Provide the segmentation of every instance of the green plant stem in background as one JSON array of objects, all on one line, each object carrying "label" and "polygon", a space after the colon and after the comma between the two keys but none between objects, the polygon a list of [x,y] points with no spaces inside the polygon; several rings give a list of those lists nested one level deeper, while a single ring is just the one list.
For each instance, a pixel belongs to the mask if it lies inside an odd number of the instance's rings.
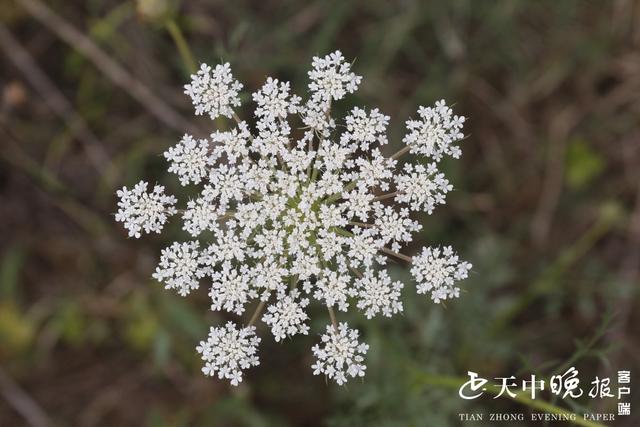
[{"label": "green plant stem in background", "polygon": [[165,25],[173,40],[178,50],[184,64],[187,68],[191,74],[195,74],[197,70],[197,65],[195,61],[192,53],[180,28],[177,24],[174,19],[169,19]]},{"label": "green plant stem in background", "polygon": [[[516,397],[512,398],[505,394],[504,397],[534,409],[557,415],[563,415],[569,417],[575,415],[575,419],[569,421],[573,424],[588,427],[606,427],[599,423],[590,421],[579,415],[565,409],[544,401],[532,399],[523,392],[515,392]],[[416,382],[421,386],[427,385],[450,389],[458,390],[467,380],[466,378],[452,377],[450,376],[436,375],[420,371],[415,373]],[[489,386],[486,391],[495,395],[500,391],[500,386],[494,387]]]},{"label": "green plant stem in background", "polygon": [[338,330],[338,325],[336,316],[332,306],[327,305],[329,306],[327,306],[331,322],[333,327],[337,334]]},{"label": "green plant stem in background", "polygon": [[408,146],[406,146],[404,147],[395,153],[390,157],[391,159],[396,160],[402,156],[406,153],[412,148]]},{"label": "green plant stem in background", "polygon": [[248,326],[253,326],[258,319],[264,308],[266,304],[266,301],[260,301],[249,322]]},{"label": "green plant stem in background", "polygon": [[492,329],[496,335],[501,332],[517,315],[523,311],[538,298],[547,294],[553,290],[564,273],[588,252],[604,236],[617,224],[621,221],[622,215],[616,204],[606,204],[601,208],[599,216],[593,225],[576,241],[559,255],[556,259],[526,291],[519,298],[513,305],[497,316]]}]

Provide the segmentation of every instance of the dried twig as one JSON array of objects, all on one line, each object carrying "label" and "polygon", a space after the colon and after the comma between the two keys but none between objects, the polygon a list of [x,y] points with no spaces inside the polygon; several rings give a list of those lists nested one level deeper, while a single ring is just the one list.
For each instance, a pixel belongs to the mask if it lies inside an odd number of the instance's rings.
[{"label": "dried twig", "polygon": [[557,114],[551,122],[549,134],[550,144],[543,187],[536,211],[533,218],[531,226],[531,233],[533,241],[536,245],[541,246],[546,240],[550,231],[554,214],[563,189],[564,167],[568,137],[578,122],[580,118],[573,108],[569,107]]},{"label": "dried twig", "polygon": [[44,411],[39,404],[30,397],[1,367],[0,370],[0,392],[12,408],[21,415],[30,426],[37,427],[52,427],[53,423],[48,415]]},{"label": "dried twig", "polygon": [[59,37],[85,56],[107,77],[115,84],[122,88],[142,105],[159,120],[176,130],[183,132],[188,130],[194,132],[195,128],[183,117],[156,95],[146,86],[136,79],[127,71],[102,50],[96,44],[39,0],[16,0],[20,5],[31,15]]},{"label": "dried twig", "polygon": [[41,96],[54,113],[67,122],[70,129],[76,135],[83,144],[89,158],[95,167],[105,178],[109,183],[113,183],[113,176],[106,172],[113,171],[111,161],[107,153],[103,148],[103,144],[91,130],[84,119],[74,109],[71,104],[33,59],[29,53],[2,23],[0,23],[0,48],[21,72],[28,81]]}]

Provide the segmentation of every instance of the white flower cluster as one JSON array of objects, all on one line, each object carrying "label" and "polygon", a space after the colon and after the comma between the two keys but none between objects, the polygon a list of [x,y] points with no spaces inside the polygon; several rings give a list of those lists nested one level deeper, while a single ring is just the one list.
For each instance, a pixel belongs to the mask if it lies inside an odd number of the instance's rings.
[{"label": "white flower cluster", "polygon": [[424,294],[430,292],[432,300],[437,303],[450,298],[458,298],[460,289],[455,284],[456,281],[466,279],[472,266],[469,262],[460,261],[451,246],[447,246],[443,248],[423,248],[421,254],[413,258],[413,265],[411,272],[418,282],[417,289],[417,294]]},{"label": "white flower cluster", "polygon": [[[192,98],[197,114],[208,114],[213,120],[221,115],[235,119],[234,127],[214,131],[209,138],[197,140],[188,135],[165,153],[170,172],[177,174],[181,185],[199,185],[199,190],[180,212],[189,241],[173,244],[163,251],[154,278],[184,296],[206,283],[213,309],[241,315],[250,307],[253,314],[241,329],[230,323],[220,328],[212,328],[208,340],[197,347],[205,363],[204,374],[227,378],[235,385],[242,381],[242,371],[258,364],[255,323],[260,320],[267,325],[276,341],[309,332],[309,310],[314,300],[327,308],[331,323],[313,352],[317,360],[313,367],[315,374],[322,373],[340,384],[365,374],[364,356],[369,346],[358,342],[358,331],[336,321],[336,312],[355,307],[367,318],[390,316],[403,311],[401,292],[405,285],[392,279],[387,271],[388,259],[411,262],[418,293],[430,293],[434,302],[459,296],[455,281],[466,277],[471,264],[458,261],[451,248],[426,248],[414,259],[399,252],[422,226],[410,216],[412,212],[431,212],[445,201],[445,196],[453,188],[437,166],[444,156],[459,157],[464,117],[455,116],[442,100],[432,108],[419,107],[419,119],[407,121],[406,147],[388,157],[383,154],[389,117],[374,109],[353,108],[343,122],[331,118],[332,106],[347,94],[355,92],[361,81],[339,51],[313,60],[309,87],[310,95],[306,101],[291,93],[290,84],[270,77],[251,97],[256,104],[254,125],[239,119],[233,108],[239,105],[238,91],[243,87],[231,75],[229,63],[212,68],[204,64],[184,91]],[[140,237],[141,232],[159,232],[169,215],[176,214],[175,199],[158,186],[149,194],[143,181],[130,190],[122,188],[116,221],[123,221],[131,236]],[[408,152],[420,155],[426,163],[404,162],[400,158]],[[303,125],[289,123],[290,116],[298,116]]]},{"label": "white flower cluster", "polygon": [[195,115],[200,115],[209,114],[212,120],[222,115],[231,118],[233,114],[233,107],[240,107],[240,100],[238,97],[238,93],[243,87],[241,83],[233,79],[231,72],[229,63],[216,65],[213,70],[208,64],[202,64],[200,69],[192,78],[191,83],[184,86],[184,93],[190,97],[196,109]]},{"label": "white flower cluster", "polygon": [[139,238],[142,230],[147,233],[153,232],[160,233],[168,217],[175,214],[177,212],[174,206],[177,200],[174,196],[169,196],[165,195],[163,186],[156,185],[152,192],[147,192],[148,182],[141,181],[130,190],[126,186],[116,192],[119,199],[118,206],[118,211],[115,216],[115,221],[122,222],[129,233],[129,237]]},{"label": "white flower cluster", "polygon": [[417,110],[421,120],[408,120],[406,123],[409,132],[402,141],[411,148],[411,153],[421,154],[430,158],[437,162],[441,160],[444,155],[449,155],[454,158],[459,158],[462,154],[460,148],[453,144],[464,137],[461,131],[466,117],[454,115],[452,109],[446,105],[444,100],[437,101],[434,107],[421,107]]},{"label": "white flower cluster", "polygon": [[426,166],[419,164],[415,165],[408,163],[404,165],[404,173],[395,177],[395,183],[399,193],[395,199],[399,202],[409,204],[412,210],[422,210],[431,214],[436,206],[445,203],[445,195],[454,188],[445,177],[443,173],[439,173],[437,169],[436,163],[431,163]]},{"label": "white flower cluster", "polygon": [[209,154],[209,144],[207,140],[203,139],[196,141],[192,136],[185,134],[180,142],[174,147],[172,147],[164,153],[165,158],[171,162],[168,172],[179,174],[181,185],[186,185],[190,183],[199,184],[208,174],[208,169],[215,160]]},{"label": "white flower cluster", "polygon": [[275,340],[278,341],[285,338],[299,333],[307,336],[309,328],[304,322],[309,318],[304,310],[309,303],[308,298],[303,298],[296,303],[296,299],[299,295],[299,291],[294,289],[287,295],[283,295],[276,303],[269,306],[266,313],[262,319],[265,323],[270,326]]},{"label": "white flower cluster", "polygon": [[363,277],[356,280],[355,283],[358,298],[357,307],[364,311],[366,318],[370,319],[380,312],[386,317],[390,317],[394,314],[403,311],[402,301],[399,301],[400,296],[400,292],[404,285],[398,281],[392,283],[390,278],[385,270],[378,271],[378,277],[376,277],[372,271],[368,270]]},{"label": "white flower cluster", "polygon": [[315,375],[322,373],[326,375],[329,379],[333,379],[340,385],[344,384],[347,380],[347,375],[351,377],[362,377],[365,375],[366,365],[364,365],[364,356],[367,352],[369,347],[366,343],[361,343],[358,341],[359,333],[357,330],[348,328],[347,323],[341,323],[336,327],[329,325],[326,328],[326,333],[321,336],[321,341],[322,347],[316,344],[311,350],[318,360],[312,366]]},{"label": "white flower cluster", "polygon": [[223,327],[211,327],[207,341],[202,341],[196,349],[205,363],[202,372],[208,376],[213,376],[217,373],[220,379],[229,379],[232,385],[238,385],[242,380],[243,370],[260,364],[256,353],[261,339],[255,336],[255,326],[250,326],[238,329],[233,322],[229,322]]},{"label": "white flower cluster", "polygon": [[160,261],[155,273],[151,276],[157,280],[165,283],[165,289],[176,289],[180,296],[187,296],[191,291],[199,288],[199,279],[205,276],[205,271],[199,267],[200,255],[198,251],[198,242],[186,242],[182,243],[174,242],[170,247],[162,250]]}]

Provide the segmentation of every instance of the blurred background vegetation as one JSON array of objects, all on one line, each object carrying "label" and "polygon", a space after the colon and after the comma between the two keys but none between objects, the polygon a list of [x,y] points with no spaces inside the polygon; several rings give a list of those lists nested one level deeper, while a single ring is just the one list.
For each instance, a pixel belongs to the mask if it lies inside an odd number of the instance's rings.
[{"label": "blurred background vegetation", "polygon": [[[640,345],[638,303],[640,260],[640,3],[633,1],[491,1],[456,0],[451,2],[318,0],[314,1],[0,0],[0,426],[439,426],[460,425],[457,413],[477,411],[529,412],[528,406],[506,399],[460,400],[455,381],[472,369],[486,377],[548,375],[576,365],[584,384],[596,375],[614,377],[619,368],[639,372]],[[475,267],[461,298],[442,307],[405,292],[406,314],[391,320],[364,321],[358,314],[349,318],[371,343],[366,380],[341,388],[311,375],[309,350],[326,320],[322,310],[314,317],[311,335],[280,344],[263,339],[261,363],[238,389],[202,376],[194,346],[221,317],[208,311],[206,292],[183,300],[150,279],[160,249],[180,232],[131,240],[114,222],[115,188],[144,178],[178,188],[160,155],[187,130],[208,134],[210,123],[194,119],[188,99],[181,93],[191,62],[231,61],[235,76],[251,91],[259,87],[267,75],[289,80],[303,93],[311,56],[341,49],[365,82],[356,96],[337,107],[346,110],[354,103],[378,107],[393,118],[389,138],[399,144],[405,120],[420,106],[444,97],[468,118],[462,161],[444,164],[455,188],[448,205],[421,219],[425,231],[414,245],[452,243]],[[573,411],[617,411],[614,400],[585,399],[556,401],[544,395],[549,402]],[[635,384],[631,417],[619,417],[615,425],[640,426],[640,401]],[[407,270],[399,265],[393,274],[407,277]]]}]

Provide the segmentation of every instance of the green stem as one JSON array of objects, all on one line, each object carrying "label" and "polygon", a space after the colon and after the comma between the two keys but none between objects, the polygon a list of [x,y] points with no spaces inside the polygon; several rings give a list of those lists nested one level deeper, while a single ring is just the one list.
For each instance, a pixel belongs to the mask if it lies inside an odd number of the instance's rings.
[{"label": "green stem", "polygon": [[338,331],[338,325],[337,320],[333,307],[329,306],[327,306],[328,310],[332,325],[334,329],[335,333],[339,332]]},{"label": "green stem", "polygon": [[191,51],[182,32],[177,24],[174,19],[169,19],[166,23],[166,27],[172,38],[178,50],[184,64],[187,68],[191,74],[195,74],[197,70],[197,65],[195,61]]},{"label": "green stem", "polygon": [[[413,258],[409,256],[396,252],[386,247],[380,248],[380,251],[386,254],[402,260],[407,262],[411,264],[413,262]],[[347,230],[337,227],[332,227],[332,231],[339,235],[347,237],[353,237],[354,235],[353,233]]]},{"label": "green stem", "polygon": [[521,294],[518,299],[510,306],[496,316],[492,327],[493,333],[499,333],[505,326],[510,324],[515,317],[538,298],[545,296],[554,290],[562,276],[568,270],[582,258],[618,221],[619,217],[617,212],[603,211],[597,221],[574,243],[569,248],[564,250],[546,270],[535,280],[533,284],[527,287],[527,291]]},{"label": "green stem", "polygon": [[248,326],[253,326],[258,319],[264,308],[266,304],[266,301],[261,300],[255,310],[249,322]]},{"label": "green stem", "polygon": [[380,249],[380,251],[386,254],[405,261],[409,263],[412,263],[413,261],[412,257],[396,252],[388,248],[384,247]]},{"label": "green stem", "polygon": [[348,224],[349,225],[358,227],[363,228],[370,228],[374,227],[374,224],[365,223],[353,221],[349,221]]},{"label": "green stem", "polygon": [[353,237],[354,235],[354,234],[347,230],[341,228],[335,227],[332,228],[332,229],[336,234],[341,235],[345,237]]},{"label": "green stem", "polygon": [[312,170],[310,182],[315,182],[317,178],[318,173],[318,169],[314,166]]},{"label": "green stem", "polygon": [[397,195],[401,193],[398,191],[394,191],[396,192],[393,192],[377,196],[374,199],[374,201],[379,201],[383,200],[397,196]]},{"label": "green stem", "polygon": [[409,151],[411,147],[407,146],[404,147],[392,155],[390,158],[394,160],[398,159],[400,157]]},{"label": "green stem", "polygon": [[343,193],[346,192],[353,190],[356,186],[357,185],[357,181],[352,181],[344,187],[344,189],[339,193],[337,193],[329,197],[323,201],[323,203],[328,204],[330,204],[341,198]]}]

